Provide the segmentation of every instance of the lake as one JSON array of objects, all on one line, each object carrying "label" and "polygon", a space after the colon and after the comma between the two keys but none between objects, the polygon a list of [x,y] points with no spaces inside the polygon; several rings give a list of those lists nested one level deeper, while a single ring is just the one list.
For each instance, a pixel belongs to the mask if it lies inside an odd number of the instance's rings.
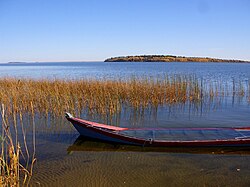
[{"label": "lake", "polygon": [[[224,150],[216,149],[190,151],[191,150],[148,150],[126,146],[97,142],[82,138],[66,119],[61,118],[55,119],[43,117],[36,117],[35,121],[36,129],[36,154],[37,160],[31,185],[38,186],[250,186],[250,149],[242,150]],[[134,77],[148,77],[160,79],[166,75],[181,75],[194,76],[205,82],[219,83],[230,86],[240,83],[248,90],[250,77],[250,64],[222,63],[159,63],[153,62],[137,63],[119,62],[115,63],[101,62],[59,62],[56,63],[0,64],[0,77],[9,77],[39,79],[119,79],[124,80]],[[113,123],[120,126],[155,127],[230,127],[250,126],[249,92],[244,97],[231,94],[215,98],[198,105],[187,104],[171,106],[161,106],[156,109],[150,108],[143,111],[136,111],[129,108],[116,115]],[[106,118],[102,118],[98,115],[88,115],[84,113],[80,116],[86,119],[104,123],[109,123]],[[28,125],[28,139],[30,144],[32,127]]]}]

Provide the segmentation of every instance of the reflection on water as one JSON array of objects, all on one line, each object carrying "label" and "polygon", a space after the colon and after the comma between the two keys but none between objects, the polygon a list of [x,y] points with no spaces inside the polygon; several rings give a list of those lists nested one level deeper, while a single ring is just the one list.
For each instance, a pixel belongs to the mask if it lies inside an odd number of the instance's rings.
[{"label": "reflection on water", "polygon": [[137,109],[135,108],[123,107],[121,111],[111,116],[109,115],[88,114],[85,110],[78,117],[83,118],[89,120],[112,125],[116,126],[127,127],[131,127],[135,126],[140,127],[230,127],[245,126],[249,126],[250,116],[250,105],[246,101],[246,99],[235,98],[229,97],[218,97],[217,99],[196,103],[190,103],[167,105],[163,105],[156,108],[152,107],[148,108]]},{"label": "reflection on water", "polygon": [[88,151],[99,152],[109,151],[114,152],[156,152],[175,153],[179,153],[200,154],[224,154],[229,155],[233,154],[244,155],[250,155],[250,147],[197,147],[187,147],[189,148],[183,147],[145,147],[141,146],[125,145],[116,143],[104,142],[82,136],[78,136],[74,143],[68,147],[67,151],[70,153],[77,151],[81,151],[84,152]]},{"label": "reflection on water", "polygon": [[[75,115],[77,117],[91,121],[123,127],[170,127],[241,127],[250,125],[250,106],[244,99],[233,102],[231,97],[222,97],[221,99],[213,101],[194,104],[187,103],[183,104],[165,105],[156,108],[134,109],[136,108],[122,107],[121,111],[116,113],[112,116],[89,113],[87,110],[83,110],[80,115]],[[70,123],[65,120],[64,116],[56,117],[49,113],[46,115],[36,113],[34,118],[36,127],[37,134],[44,134],[53,137],[56,133],[58,137],[62,133],[73,133],[75,130]],[[33,126],[29,114],[23,114],[23,121],[28,132],[32,132]],[[19,122],[19,116],[15,117]],[[10,124],[12,122],[10,117]],[[21,129],[19,129],[20,133]]]},{"label": "reflection on water", "polygon": [[[66,133],[61,133],[61,138],[39,139],[37,147],[37,153],[38,161],[35,167],[35,173],[32,179],[32,185],[42,184],[40,186],[245,186],[249,186],[250,182],[250,160],[249,149],[244,150],[220,149],[204,149],[184,150],[180,149],[164,150],[148,150],[141,147],[136,147],[92,141],[85,139],[77,138],[76,134]],[[72,142],[68,142],[69,138]]]}]

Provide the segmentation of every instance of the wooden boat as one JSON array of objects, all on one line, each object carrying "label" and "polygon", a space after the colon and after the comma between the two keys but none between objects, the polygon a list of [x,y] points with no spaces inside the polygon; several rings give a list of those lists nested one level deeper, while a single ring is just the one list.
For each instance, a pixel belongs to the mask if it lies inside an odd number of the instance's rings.
[{"label": "wooden boat", "polygon": [[66,119],[71,122],[79,133],[83,136],[96,139],[103,141],[114,142],[124,144],[147,146],[166,147],[214,147],[223,146],[250,146],[250,127],[239,127],[233,128],[229,127],[209,128],[125,128],[112,126],[93,122],[73,117],[71,114],[67,113],[65,115]]}]

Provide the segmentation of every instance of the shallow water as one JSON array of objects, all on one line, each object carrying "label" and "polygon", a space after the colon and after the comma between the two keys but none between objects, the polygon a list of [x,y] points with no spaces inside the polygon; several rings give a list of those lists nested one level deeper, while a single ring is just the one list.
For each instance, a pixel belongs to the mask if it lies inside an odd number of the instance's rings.
[{"label": "shallow water", "polygon": [[[249,186],[249,164],[243,164],[250,161],[249,156],[243,156],[207,155],[178,154],[160,153],[155,153],[113,152],[77,152],[70,155],[53,158],[48,161],[40,161],[37,165],[39,175],[34,176],[33,181],[40,181],[41,186]],[[61,145],[56,145],[57,149]],[[61,147],[63,150],[65,147]]]},{"label": "shallow water", "polygon": [[[249,186],[250,182],[250,152],[249,148],[243,152],[226,152],[222,151],[208,150],[204,153],[199,150],[195,152],[186,151],[175,152],[167,150],[163,150],[163,152],[157,150],[141,151],[142,148],[125,148],[98,142],[90,142],[83,140],[82,144],[76,145],[59,141],[47,140],[42,140],[38,146],[37,156],[39,161],[37,163],[32,181],[33,184],[41,183],[41,186]],[[69,140],[69,135],[61,135],[66,137]],[[72,134],[72,141],[75,137],[75,134]]]},{"label": "shallow water", "polygon": [[[76,145],[79,134],[65,118],[47,118],[43,117],[35,117],[36,135],[36,153],[37,161],[31,183],[34,186],[157,186],[250,186],[250,148],[242,152],[233,150],[197,150],[193,151],[187,150],[149,150],[106,144],[85,140]],[[250,64],[214,63],[118,63],[87,62],[83,63],[41,63],[17,64],[0,64],[0,77],[10,76],[20,78],[26,77],[34,79],[46,78],[77,79],[88,78],[101,79],[105,78],[110,79],[126,79],[132,76],[160,77],[166,75],[177,74],[194,75],[198,78],[214,82],[218,81],[227,82],[238,80],[246,83],[250,77]],[[188,104],[169,106],[164,106],[138,111],[128,108],[123,110],[111,119],[104,116],[94,115],[89,115],[83,112],[80,117],[98,122],[125,127],[131,126],[142,127],[234,127],[250,126],[250,107],[246,97],[238,97],[230,95],[195,105]],[[28,142],[32,148],[32,139],[30,134],[33,126],[27,122]]]}]

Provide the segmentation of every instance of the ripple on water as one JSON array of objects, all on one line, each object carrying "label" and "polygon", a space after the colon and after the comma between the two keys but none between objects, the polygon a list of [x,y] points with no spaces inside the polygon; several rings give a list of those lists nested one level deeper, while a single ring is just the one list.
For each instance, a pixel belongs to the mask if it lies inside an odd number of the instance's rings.
[{"label": "ripple on water", "polygon": [[32,180],[32,184],[38,181],[43,186],[249,186],[250,182],[250,155],[243,156],[237,155],[230,156],[226,155],[194,154],[190,154],[146,152],[121,152],[111,151],[102,152],[86,151],[74,152],[65,155],[66,145],[61,146],[61,152],[57,144],[57,150],[53,154],[62,155],[49,160],[40,160],[36,166],[35,174]]}]

